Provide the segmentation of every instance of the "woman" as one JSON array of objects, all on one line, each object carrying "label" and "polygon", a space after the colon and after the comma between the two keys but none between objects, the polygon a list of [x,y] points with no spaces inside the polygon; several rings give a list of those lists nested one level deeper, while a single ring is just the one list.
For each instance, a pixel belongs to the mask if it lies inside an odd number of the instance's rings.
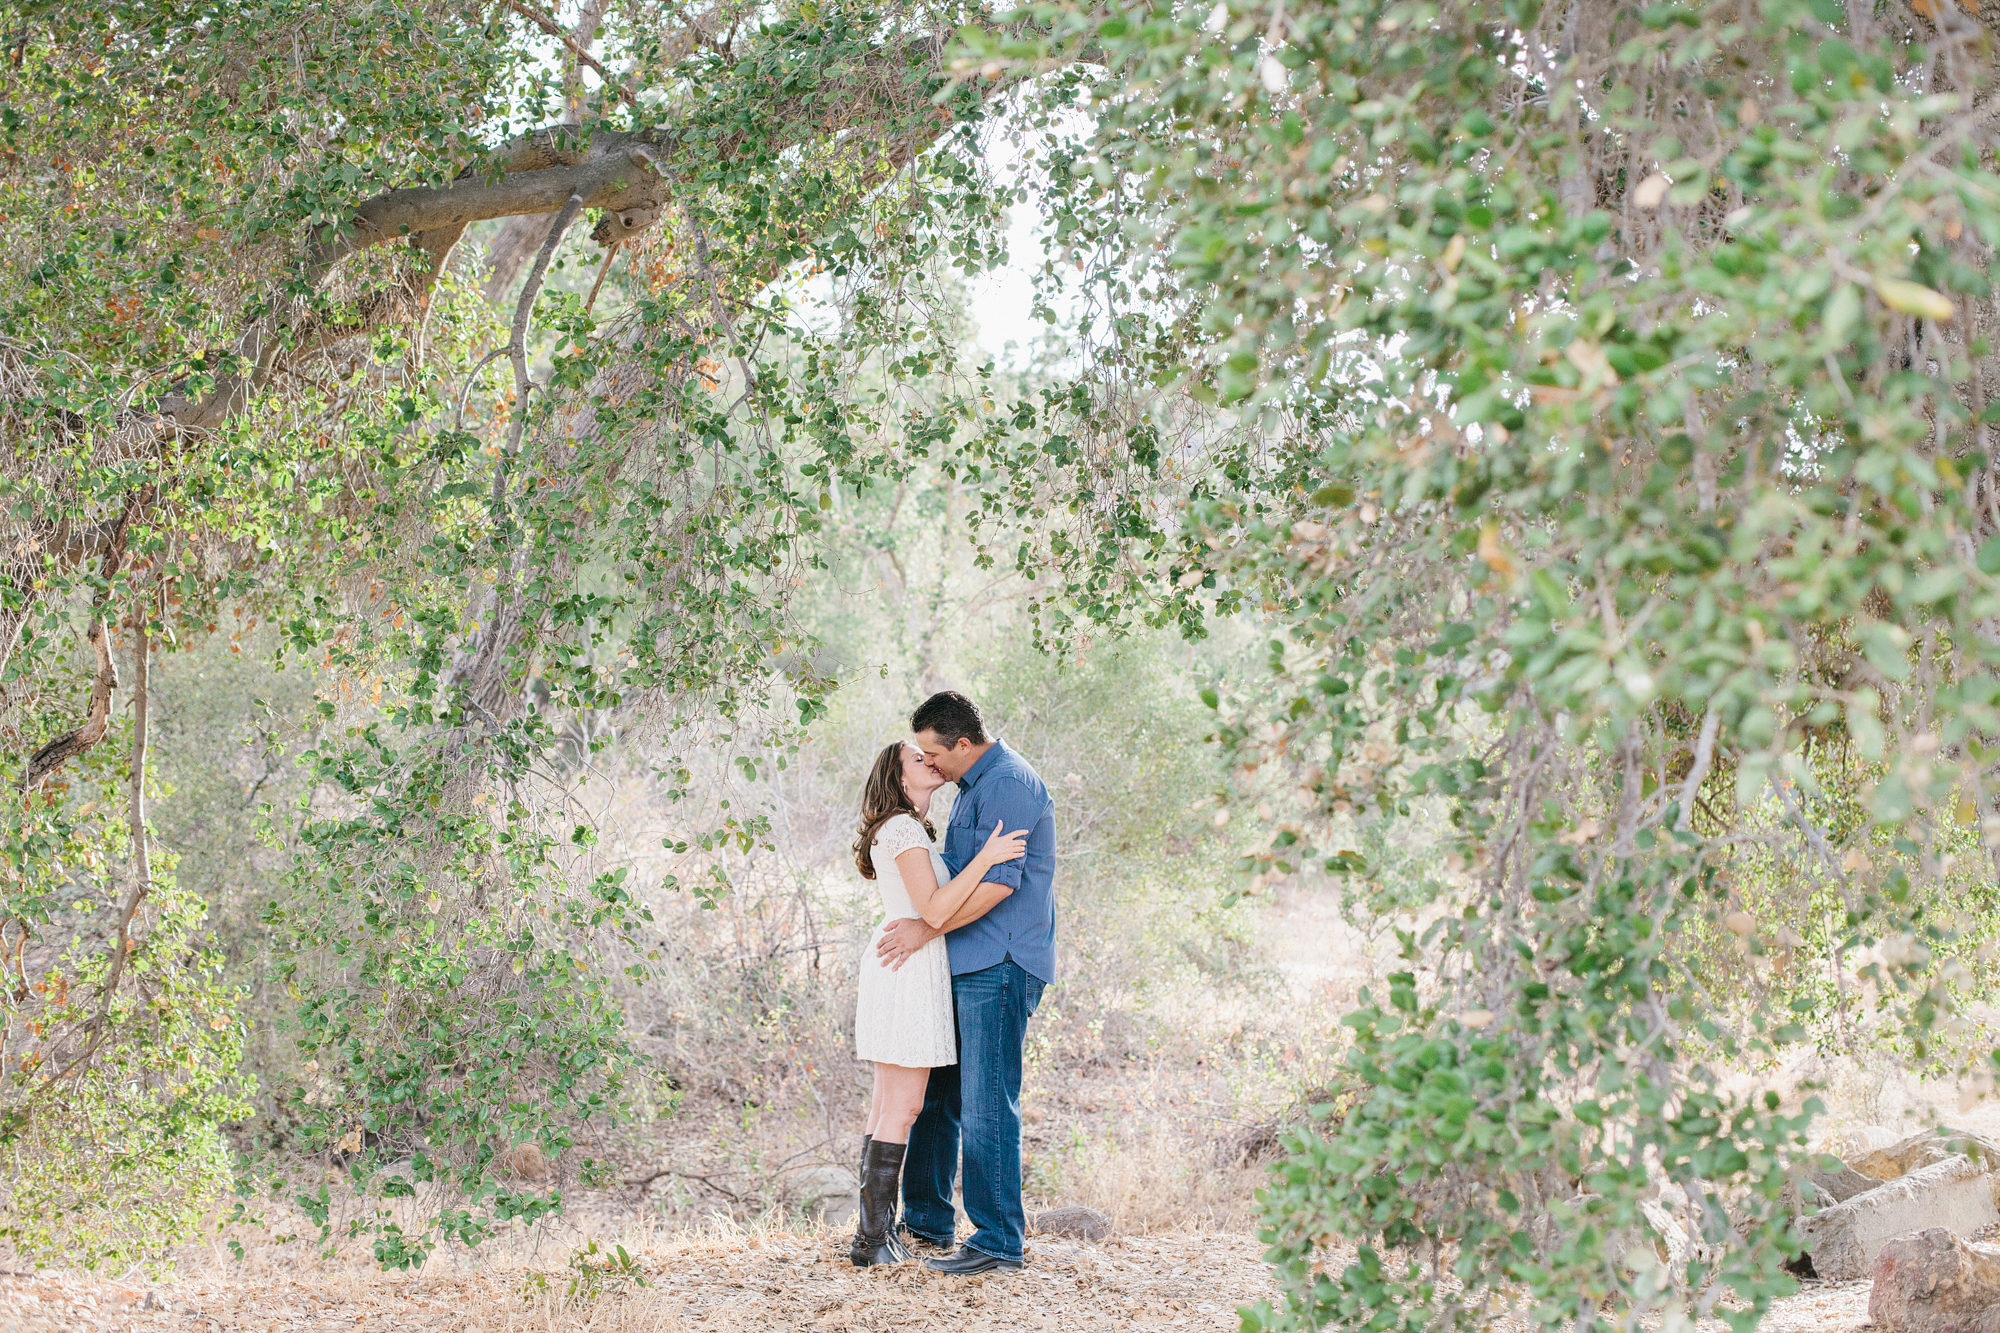
[{"label": "woman", "polygon": [[949,964],[944,937],[935,938],[895,969],[882,965],[875,947],[889,922],[918,916],[934,927],[943,927],[993,866],[1023,857],[1027,830],[1005,833],[998,825],[975,858],[948,884],[927,817],[932,795],[945,781],[913,743],[887,745],[873,764],[863,792],[861,825],[854,850],[859,873],[878,884],[885,915],[861,954],[856,1024],[856,1058],[874,1062],[873,1096],[864,1139],[859,1222],[849,1255],[856,1266],[896,1263],[910,1255],[892,1232],[909,1132],[923,1105],[930,1068],[957,1063],[957,1041]]}]

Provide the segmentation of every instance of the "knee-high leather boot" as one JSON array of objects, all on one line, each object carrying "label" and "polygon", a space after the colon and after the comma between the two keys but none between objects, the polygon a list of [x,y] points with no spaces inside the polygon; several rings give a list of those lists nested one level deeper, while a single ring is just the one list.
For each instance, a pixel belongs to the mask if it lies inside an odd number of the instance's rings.
[{"label": "knee-high leather boot", "polygon": [[855,1266],[871,1266],[900,1263],[909,1259],[909,1252],[891,1232],[896,1204],[899,1196],[901,1172],[907,1144],[894,1144],[871,1140],[866,1147],[860,1197],[860,1215],[850,1257]]},{"label": "knee-high leather boot", "polygon": [[873,1141],[873,1135],[863,1134],[861,1155],[857,1165],[857,1230],[850,1244],[850,1259],[856,1266],[865,1265],[864,1252],[862,1246],[862,1234],[859,1228],[860,1204],[860,1195],[865,1189],[866,1171],[870,1145]]}]

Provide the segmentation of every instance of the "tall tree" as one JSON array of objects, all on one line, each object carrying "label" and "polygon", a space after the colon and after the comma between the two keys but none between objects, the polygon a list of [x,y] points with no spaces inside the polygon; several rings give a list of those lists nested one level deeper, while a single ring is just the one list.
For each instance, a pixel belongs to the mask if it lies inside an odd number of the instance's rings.
[{"label": "tall tree", "polygon": [[[4,918],[9,974],[0,1083],[7,1146],[44,1170],[3,1202],[30,1251],[61,1243],[39,1219],[76,1212],[121,1256],[160,1238],[120,1231],[119,1184],[192,1151],[215,1183],[214,1124],[235,1112],[237,1032],[198,941],[200,912],[149,845],[143,810],[147,658],[264,617],[280,626],[284,652],[335,668],[348,695],[325,698],[308,761],[318,798],[293,829],[298,859],[266,909],[298,997],[308,1136],[341,1155],[361,1188],[423,1197],[421,1228],[372,1218],[384,1263],[415,1264],[443,1237],[476,1242],[494,1222],[558,1207],[559,1189],[516,1189],[491,1164],[509,1146],[533,1142],[574,1178],[576,1134],[615,1109],[631,1054],[586,940],[633,937],[644,913],[622,871],[599,868],[550,756],[565,716],[653,700],[730,712],[779,685],[809,721],[824,685],[798,655],[782,608],[832,487],[909,465],[896,440],[948,437],[970,401],[949,393],[925,417],[847,395],[857,358],[951,355],[924,342],[923,275],[949,259],[978,264],[998,208],[972,146],[984,90],[949,83],[944,13],[598,3],[563,17],[517,3],[242,6],[120,2],[9,8],[0,74],[4,263],[5,556],[0,556],[0,666],[21,798],[8,804]],[[526,278],[497,320],[461,241],[474,223],[535,218]],[[583,229],[622,271],[615,314],[547,288]],[[847,302],[838,328],[819,336],[789,318],[790,294],[820,272]],[[105,790],[124,764],[125,845],[115,845]],[[139,703],[127,751],[118,701],[123,688]],[[87,1131],[105,1118],[134,1130],[111,1144]],[[331,1228],[326,1191],[299,1200]],[[408,1155],[408,1177],[374,1170]]]}]

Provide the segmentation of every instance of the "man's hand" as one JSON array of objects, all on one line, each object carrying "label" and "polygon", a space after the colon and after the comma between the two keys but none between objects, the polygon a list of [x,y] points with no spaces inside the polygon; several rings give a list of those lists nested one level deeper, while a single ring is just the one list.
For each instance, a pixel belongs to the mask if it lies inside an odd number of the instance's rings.
[{"label": "man's hand", "polygon": [[919,919],[903,918],[892,922],[885,931],[877,947],[878,958],[892,970],[898,970],[910,956],[943,933]]}]

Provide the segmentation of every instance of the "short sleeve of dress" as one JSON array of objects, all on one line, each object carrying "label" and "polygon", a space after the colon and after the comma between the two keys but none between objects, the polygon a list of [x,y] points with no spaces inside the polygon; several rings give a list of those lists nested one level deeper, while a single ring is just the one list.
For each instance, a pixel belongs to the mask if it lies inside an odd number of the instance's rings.
[{"label": "short sleeve of dress", "polygon": [[915,848],[929,848],[930,841],[921,824],[910,815],[897,815],[885,822],[877,831],[872,849],[891,862],[903,852]]}]

